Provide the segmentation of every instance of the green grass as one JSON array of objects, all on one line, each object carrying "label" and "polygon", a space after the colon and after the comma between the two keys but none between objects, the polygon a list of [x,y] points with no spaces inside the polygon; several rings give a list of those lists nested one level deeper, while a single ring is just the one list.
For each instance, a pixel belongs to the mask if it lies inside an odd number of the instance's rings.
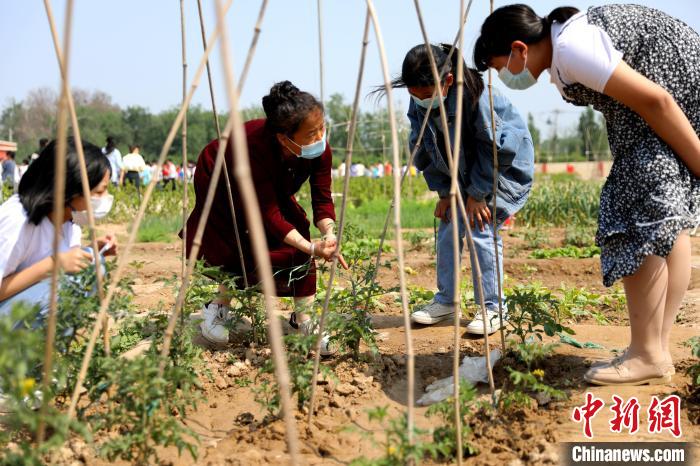
[{"label": "green grass", "polygon": [[153,217],[146,217],[141,223],[137,237],[137,242],[168,242],[173,240],[182,227],[182,219],[177,216],[165,217],[155,216]]}]

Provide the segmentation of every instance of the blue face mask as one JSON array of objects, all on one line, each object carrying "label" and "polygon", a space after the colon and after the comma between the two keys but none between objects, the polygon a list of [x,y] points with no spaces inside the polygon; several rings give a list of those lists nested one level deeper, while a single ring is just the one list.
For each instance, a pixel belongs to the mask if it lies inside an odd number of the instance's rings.
[{"label": "blue face mask", "polygon": [[[439,100],[436,98],[434,99],[431,97],[424,99],[419,99],[415,96],[411,94],[411,97],[416,104],[421,107],[425,109],[431,108],[432,109],[437,109],[439,106]],[[441,96],[443,101],[446,99],[446,96]],[[430,104],[432,99],[432,105]]]},{"label": "blue face mask", "polygon": [[527,59],[526,57],[523,70],[517,74],[513,74],[508,68],[512,54],[511,50],[507,64],[499,72],[499,77],[504,84],[508,87],[515,90],[523,90],[529,88],[537,82],[536,78],[531,73],[527,67]]},{"label": "blue face mask", "polygon": [[326,131],[324,127],[324,131],[322,137],[319,141],[306,145],[300,145],[288,137],[286,138],[296,146],[300,148],[300,153],[296,155],[302,158],[309,159],[313,159],[317,158],[322,155],[325,151],[326,147]]}]

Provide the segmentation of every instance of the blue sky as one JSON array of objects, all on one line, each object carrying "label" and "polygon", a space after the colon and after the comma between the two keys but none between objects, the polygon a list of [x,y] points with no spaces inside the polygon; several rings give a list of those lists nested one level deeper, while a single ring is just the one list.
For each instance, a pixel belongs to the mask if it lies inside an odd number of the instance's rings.
[{"label": "blue sky", "polygon": [[[105,91],[121,106],[141,105],[155,112],[174,106],[181,98],[181,57],[179,0],[75,0],[70,73],[72,86]],[[241,98],[243,107],[258,104],[274,82],[287,78],[304,90],[319,94],[319,75],[316,0],[270,0],[253,64]],[[23,99],[29,90],[45,86],[59,88],[59,76],[42,0],[0,0],[3,22],[0,32],[3,71],[0,75],[0,106],[5,106],[10,99]],[[323,0],[325,79],[325,96],[339,91],[350,102],[354,92],[366,3],[360,0]],[[412,0],[375,0],[392,74],[398,74],[405,52],[422,40]],[[494,83],[506,93],[522,113],[532,112],[540,128],[548,135],[547,119],[555,109],[561,110],[560,129],[572,125],[580,110],[563,102],[546,73],[532,90],[521,92],[505,89],[494,73]],[[234,0],[227,21],[235,71],[240,73],[251,39],[261,0]],[[423,0],[421,4],[431,41],[451,42],[458,29],[459,0]],[[700,30],[700,14],[695,0],[638,0],[634,2],[658,8],[683,20],[696,30]],[[196,0],[185,0],[189,76],[193,75],[202,53]],[[481,23],[488,13],[488,0],[474,0],[465,35],[465,54],[468,60]],[[375,40],[372,36],[369,46],[363,90],[365,95],[374,86],[383,82]],[[225,109],[223,75],[217,50],[213,56],[212,67],[219,108]],[[541,16],[555,7],[568,4],[582,9],[593,4],[588,2],[539,0],[530,3]],[[202,0],[209,34],[215,25],[214,0]],[[204,80],[193,101],[210,108],[206,85]],[[65,0],[53,0],[53,8],[61,30]],[[397,92],[398,103],[403,109],[407,104],[407,92]],[[376,104],[370,99],[363,99],[363,108],[370,109]],[[496,7],[513,2],[495,1]]]}]

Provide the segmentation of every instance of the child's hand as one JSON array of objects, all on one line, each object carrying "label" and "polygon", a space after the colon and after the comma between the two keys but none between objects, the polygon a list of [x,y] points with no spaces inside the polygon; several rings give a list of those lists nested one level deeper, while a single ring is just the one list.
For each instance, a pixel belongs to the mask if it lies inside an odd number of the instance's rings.
[{"label": "child's hand", "polygon": [[468,218],[469,218],[471,227],[474,227],[477,222],[481,232],[484,230],[484,223],[490,223],[491,219],[491,213],[485,201],[484,200],[478,201],[468,195],[466,209]]},{"label": "child's hand", "polygon": [[58,254],[59,266],[65,272],[69,274],[75,274],[80,272],[86,268],[92,263],[93,257],[91,254],[79,247],[74,247],[65,252]]},{"label": "child's hand", "polygon": [[447,198],[440,198],[436,205],[435,212],[434,210],[434,215],[436,218],[440,218],[443,222],[448,223],[451,221],[448,215],[450,204],[450,197]]},{"label": "child's hand", "polygon": [[116,235],[108,234],[102,237],[97,238],[97,244],[100,251],[107,245],[112,245],[102,254],[105,256],[115,256],[117,253],[118,245]]}]

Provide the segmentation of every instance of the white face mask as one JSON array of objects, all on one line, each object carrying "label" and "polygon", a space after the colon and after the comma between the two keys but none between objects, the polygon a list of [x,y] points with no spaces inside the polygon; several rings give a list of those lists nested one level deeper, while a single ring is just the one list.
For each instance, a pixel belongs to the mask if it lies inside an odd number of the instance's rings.
[{"label": "white face mask", "polygon": [[[95,219],[101,219],[107,216],[113,204],[113,196],[110,194],[106,194],[101,196],[92,196],[90,200],[92,207]],[[72,220],[74,224],[81,226],[87,226],[89,223],[87,210],[72,210]]]},{"label": "white face mask", "polygon": [[96,219],[101,219],[107,216],[110,211],[112,207],[114,198],[113,195],[107,193],[103,195],[98,197],[92,196],[91,201],[93,212]]},{"label": "white face mask", "polygon": [[517,74],[513,74],[508,68],[512,55],[512,50],[507,63],[499,72],[499,77],[506,86],[515,90],[523,90],[529,88],[537,82],[536,78],[532,74],[527,67],[527,58],[525,58],[525,62],[523,70]]}]

